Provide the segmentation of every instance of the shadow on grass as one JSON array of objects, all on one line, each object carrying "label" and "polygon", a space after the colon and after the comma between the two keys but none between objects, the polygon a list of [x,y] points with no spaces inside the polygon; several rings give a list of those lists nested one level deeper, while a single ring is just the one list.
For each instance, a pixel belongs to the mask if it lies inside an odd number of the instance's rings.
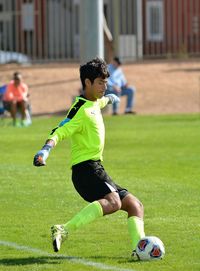
[{"label": "shadow on grass", "polygon": [[51,264],[49,265],[55,264],[59,264],[66,260],[70,262],[71,261],[72,263],[75,259],[75,262],[83,261],[87,261],[89,262],[95,260],[95,262],[102,263],[106,260],[114,260],[115,263],[119,263],[119,264],[131,262],[135,262],[132,259],[124,257],[116,257],[102,256],[84,257],[84,258],[65,256],[54,256],[56,257],[50,256],[42,256],[38,257],[34,257],[18,258],[9,258],[1,259],[0,262],[0,266],[4,265],[5,266],[17,266],[22,265],[22,266],[38,264],[42,265],[45,264]]},{"label": "shadow on grass", "polygon": [[44,257],[39,256],[41,257],[35,257],[19,258],[15,258],[11,259],[7,258],[3,259],[0,260],[0,267],[1,265],[10,266],[16,266],[21,265],[25,266],[25,265],[42,264],[59,264],[61,262],[61,258],[55,257],[42,256]]}]

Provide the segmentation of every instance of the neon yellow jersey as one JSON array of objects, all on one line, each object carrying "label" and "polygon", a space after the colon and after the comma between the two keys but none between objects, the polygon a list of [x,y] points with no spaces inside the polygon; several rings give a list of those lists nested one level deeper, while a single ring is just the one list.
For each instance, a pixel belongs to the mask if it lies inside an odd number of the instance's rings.
[{"label": "neon yellow jersey", "polygon": [[72,106],[69,111],[66,118],[59,125],[59,126],[52,130],[52,132],[48,138],[54,140],[55,144],[56,144],[66,138],[71,138],[71,166],[87,160],[103,160],[102,153],[103,153],[105,137],[105,129],[103,120],[101,112],[101,109],[107,105],[109,101],[108,97],[103,97],[94,102],[86,99],[81,96],[80,97],[76,97],[76,101]]}]

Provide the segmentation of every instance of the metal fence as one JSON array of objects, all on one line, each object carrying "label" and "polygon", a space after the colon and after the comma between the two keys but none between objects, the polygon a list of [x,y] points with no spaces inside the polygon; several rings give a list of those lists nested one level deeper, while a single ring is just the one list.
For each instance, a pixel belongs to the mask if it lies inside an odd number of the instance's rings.
[{"label": "metal fence", "polygon": [[27,58],[34,62],[45,61],[77,61],[79,57],[79,6],[77,1],[69,0],[35,0],[33,1],[29,0],[25,1],[21,0],[0,0],[0,48],[1,52],[0,59],[7,56],[7,60],[19,57],[23,61]]},{"label": "metal fence", "polygon": [[[200,0],[104,0],[104,13],[107,24],[107,29],[110,33],[109,42],[105,42],[105,56],[109,49],[114,54],[118,54],[122,59],[132,61],[144,58],[161,58],[181,56],[200,56]],[[9,62],[32,62],[79,61],[80,57],[80,27],[79,23],[80,11],[80,0],[0,0],[0,63]]]}]

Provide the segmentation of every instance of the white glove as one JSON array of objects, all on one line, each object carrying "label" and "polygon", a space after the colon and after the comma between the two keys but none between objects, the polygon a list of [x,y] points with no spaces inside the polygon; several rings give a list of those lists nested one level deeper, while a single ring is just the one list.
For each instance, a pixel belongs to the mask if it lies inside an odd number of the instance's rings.
[{"label": "white glove", "polygon": [[109,104],[118,103],[120,102],[120,99],[117,95],[113,94],[108,94],[104,96],[109,98],[109,103],[108,101]]},{"label": "white glove", "polygon": [[49,155],[50,151],[52,148],[53,147],[47,144],[45,144],[41,150],[37,152],[38,153],[34,156],[33,165],[38,167],[40,166],[44,166],[46,165],[46,161]]}]

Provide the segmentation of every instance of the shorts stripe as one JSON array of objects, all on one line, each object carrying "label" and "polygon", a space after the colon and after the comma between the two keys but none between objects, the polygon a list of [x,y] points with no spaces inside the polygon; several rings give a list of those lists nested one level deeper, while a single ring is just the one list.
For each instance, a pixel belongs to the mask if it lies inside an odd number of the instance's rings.
[{"label": "shorts stripe", "polygon": [[106,186],[107,185],[111,192],[116,192],[117,191],[114,187],[109,184],[110,183],[105,182]]}]

